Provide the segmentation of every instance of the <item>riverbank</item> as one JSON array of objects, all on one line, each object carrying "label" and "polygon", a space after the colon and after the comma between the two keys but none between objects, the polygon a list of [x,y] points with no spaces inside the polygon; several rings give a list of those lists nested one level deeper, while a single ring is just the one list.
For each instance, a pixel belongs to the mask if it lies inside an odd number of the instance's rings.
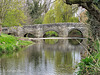
[{"label": "riverbank", "polygon": [[80,70],[78,71],[78,75],[100,75],[100,40],[96,40],[96,41],[89,40],[88,44],[89,42],[88,49],[86,50],[88,54],[87,53],[87,57],[86,55],[85,58],[81,60],[81,63],[80,61],[79,66]]},{"label": "riverbank", "polygon": [[9,35],[5,34],[1,34],[0,39],[0,56],[4,55],[2,54],[7,54],[15,52],[19,50],[28,46],[29,45],[33,44],[33,42],[31,41],[19,40],[19,38]]}]

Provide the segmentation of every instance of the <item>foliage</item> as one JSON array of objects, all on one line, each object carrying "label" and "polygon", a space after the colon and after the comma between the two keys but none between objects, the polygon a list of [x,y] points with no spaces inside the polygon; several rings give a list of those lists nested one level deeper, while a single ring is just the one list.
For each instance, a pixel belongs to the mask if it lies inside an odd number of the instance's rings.
[{"label": "foliage", "polygon": [[39,0],[32,0],[32,2],[29,2],[29,0],[27,0],[28,9],[27,9],[29,13],[29,14],[31,17],[33,21],[33,24],[39,24],[40,22],[40,25],[42,21],[40,17],[41,17],[41,15],[43,12],[43,6],[40,2]]},{"label": "foliage", "polygon": [[55,23],[55,16],[54,9],[50,9],[45,15],[43,22],[43,24],[50,23]]},{"label": "foliage", "polygon": [[[80,71],[79,70],[78,75],[99,75],[100,73],[100,41],[98,40],[97,39],[94,43],[93,42],[91,47],[89,47],[88,54],[89,54],[87,58],[86,56],[86,58],[81,60],[81,63],[79,63]],[[91,48],[93,47],[96,49]],[[92,51],[92,52],[91,53],[91,51]]]},{"label": "foliage", "polygon": [[6,15],[5,14],[5,19],[3,21],[3,26],[14,26],[21,25],[21,22],[24,23],[24,19],[27,17],[24,16],[24,12],[20,10],[16,9],[14,9],[9,11],[8,11]]},{"label": "foliage", "polygon": [[73,13],[72,8],[72,6],[66,4],[61,0],[56,0],[49,11],[45,14],[44,21],[43,20],[44,25],[46,23],[52,23],[65,22],[78,22],[78,18],[73,17],[73,15],[75,11]]},{"label": "foliage", "polygon": [[43,21],[44,16],[47,11],[49,10],[51,3],[52,0],[27,0],[26,5],[27,5],[26,10],[27,8],[27,13],[29,16],[28,15],[28,19],[30,15],[32,21],[31,24],[41,24]]},{"label": "foliage", "polygon": [[44,37],[57,37],[58,35],[58,33],[54,31],[47,31],[44,35]]},{"label": "foliage", "polygon": [[[31,3],[28,1],[27,0],[28,7],[30,10],[30,12],[29,12],[32,18],[37,18],[40,13],[41,15],[41,10],[42,6],[40,5],[39,4],[39,0],[33,0],[33,2]],[[40,10],[40,11],[39,12],[39,10]]]},{"label": "foliage", "polygon": [[34,20],[34,24],[42,24],[43,20],[42,17],[40,17]]},{"label": "foliage", "polygon": [[22,48],[20,47],[24,47],[30,44],[32,44],[32,42],[28,41],[22,41],[17,39],[19,38],[16,37],[4,34],[3,33],[1,37],[0,35],[0,55],[5,54],[12,53],[20,49]]},{"label": "foliage", "polygon": [[87,11],[86,15],[88,16],[87,24],[88,22],[90,24],[89,28],[91,33],[93,33],[89,36],[91,36],[95,39],[99,37],[100,37],[100,30],[99,32],[100,28],[100,25],[99,27],[100,23],[95,19],[96,18],[92,15]]},{"label": "foliage", "polygon": [[[93,15],[91,15],[91,13],[87,11],[88,21],[86,22],[90,24],[90,28],[92,33],[91,36],[95,39],[99,37],[100,37],[100,30],[99,32],[100,28],[100,21],[97,20],[94,15],[98,15],[99,17],[98,13],[96,13]],[[93,0],[94,6],[95,4],[96,9],[100,10],[100,0]]]},{"label": "foliage", "polygon": [[75,22],[73,23],[77,22],[75,23],[79,22],[79,21],[78,17],[70,17],[68,20],[68,22]]},{"label": "foliage", "polygon": [[22,2],[23,1],[15,0],[9,0],[11,1],[7,0],[3,1],[3,0],[0,2],[0,18],[2,21],[2,25],[5,26],[9,26],[22,25],[20,24],[25,22],[23,21],[26,19],[26,15],[25,17],[24,12],[22,8],[23,7]]}]

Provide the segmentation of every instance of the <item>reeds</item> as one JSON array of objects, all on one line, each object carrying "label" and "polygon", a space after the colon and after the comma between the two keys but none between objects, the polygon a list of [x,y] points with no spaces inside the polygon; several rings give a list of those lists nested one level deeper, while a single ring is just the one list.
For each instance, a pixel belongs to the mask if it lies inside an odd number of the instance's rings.
[{"label": "reeds", "polygon": [[82,59],[78,66],[79,66],[80,70],[78,71],[78,75],[99,75],[100,73],[100,40],[98,39],[96,40],[88,39],[88,42],[89,46],[88,44],[86,51],[87,49],[88,55],[83,59]]}]

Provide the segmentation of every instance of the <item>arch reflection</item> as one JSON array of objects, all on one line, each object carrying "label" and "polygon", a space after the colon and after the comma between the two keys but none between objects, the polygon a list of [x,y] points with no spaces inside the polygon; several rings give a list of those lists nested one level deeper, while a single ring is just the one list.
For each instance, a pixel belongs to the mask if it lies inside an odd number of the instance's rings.
[{"label": "arch reflection", "polygon": [[35,38],[35,36],[34,35],[30,33],[27,33],[23,36],[26,37]]},{"label": "arch reflection", "polygon": [[72,45],[80,45],[81,42],[82,44],[83,39],[68,39],[68,42]]},{"label": "arch reflection", "polygon": [[52,45],[57,43],[58,41],[58,39],[46,39],[44,40],[45,44],[49,44]]}]

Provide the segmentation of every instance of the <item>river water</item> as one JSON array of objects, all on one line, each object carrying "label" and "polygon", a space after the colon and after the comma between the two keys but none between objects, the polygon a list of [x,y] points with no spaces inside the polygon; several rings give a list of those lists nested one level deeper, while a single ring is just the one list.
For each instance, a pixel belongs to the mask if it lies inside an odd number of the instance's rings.
[{"label": "river water", "polygon": [[22,50],[18,52],[13,54],[13,55],[0,58],[0,75],[77,75],[76,73],[79,69],[80,68],[76,68],[76,65],[80,62],[81,58],[81,54],[84,53],[84,40],[78,40],[81,41],[81,44],[79,43],[75,40],[69,39],[71,40],[66,40],[62,39],[64,40],[58,39],[60,40],[54,39],[56,40],[50,39],[46,39],[44,40],[40,40],[34,41],[38,43],[35,44],[30,46],[24,50]]}]

